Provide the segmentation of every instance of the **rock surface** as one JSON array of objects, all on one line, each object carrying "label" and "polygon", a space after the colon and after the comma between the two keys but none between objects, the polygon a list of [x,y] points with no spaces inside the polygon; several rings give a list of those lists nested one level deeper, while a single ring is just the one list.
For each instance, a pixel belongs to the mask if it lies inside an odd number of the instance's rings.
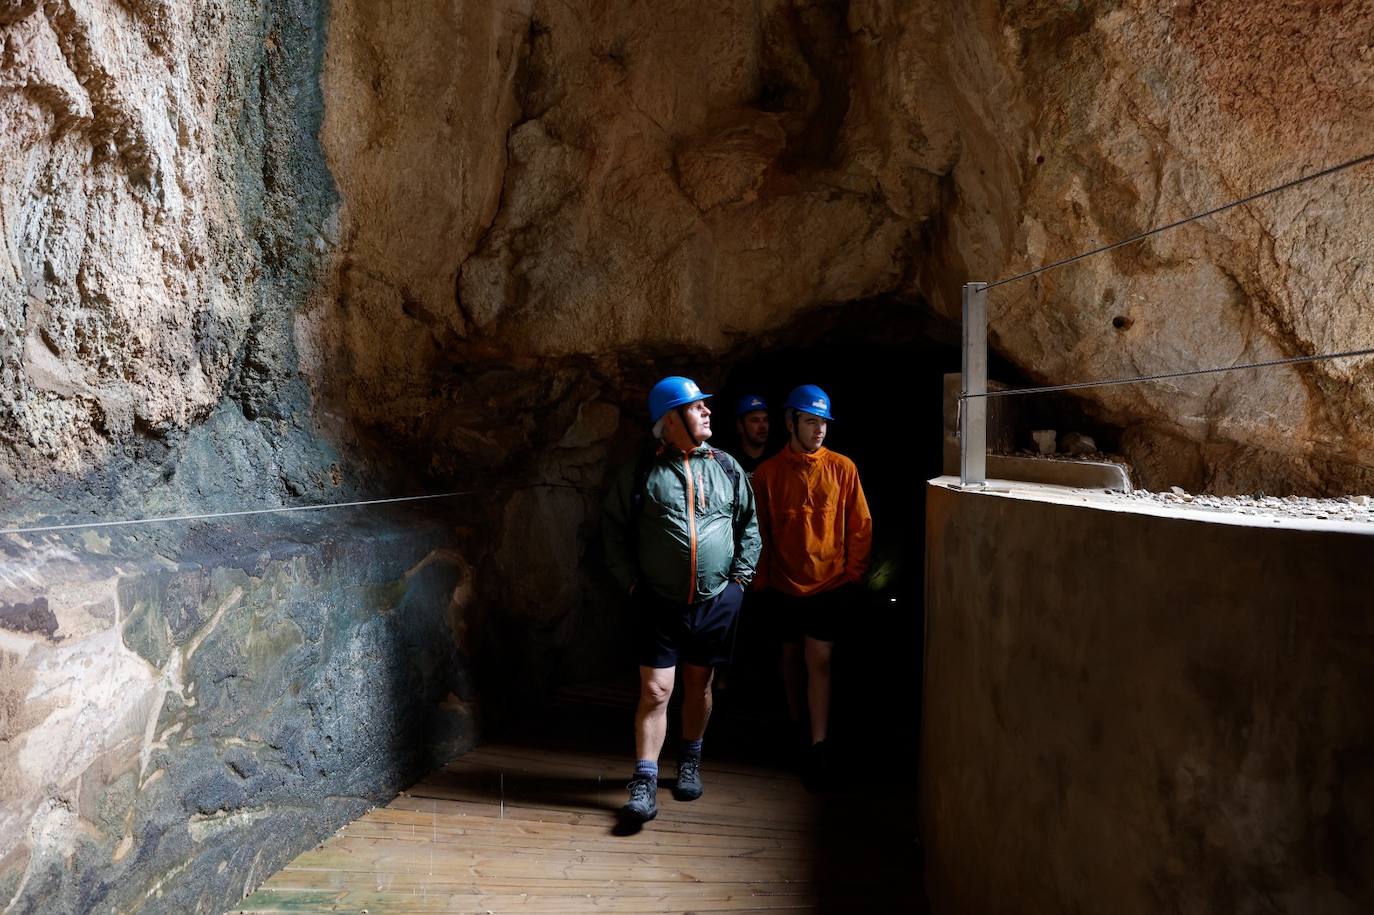
[{"label": "rock surface", "polygon": [[1182,503],[1193,508],[1220,514],[1250,515],[1277,520],[1282,519],[1297,519],[1323,521],[1343,521],[1374,525],[1374,502],[1368,496],[1344,497],[1325,499],[1292,496],[1284,497],[1268,496],[1261,492],[1240,496],[1196,495],[1176,486],[1166,493],[1154,493],[1147,490],[1135,490],[1128,497],[1132,501],[1176,506]]},{"label": "rock surface", "polygon": [[[1374,150],[1374,10],[1369,2],[1210,4],[785,0],[664,0],[658,3],[294,0],[96,3],[91,0],[14,0],[0,5],[0,519],[4,524],[241,509],[457,488],[475,492],[457,515],[472,537],[473,625],[520,659],[531,683],[594,660],[587,646],[608,634],[589,541],[608,455],[623,457],[642,428],[646,385],[669,369],[719,381],[730,354],[758,351],[778,335],[817,339],[837,323],[875,321],[894,302],[956,320],[962,282],[1002,278]],[[1365,166],[991,293],[991,339],[999,355],[1035,381],[1050,383],[1161,372],[1374,345],[1374,166]],[[1115,428],[1143,487],[1193,492],[1328,495],[1374,490],[1372,363],[1368,359],[1086,391],[1081,400],[1095,421]],[[17,640],[134,639],[134,618],[83,623],[52,597],[32,594],[0,608],[0,665],[18,665]],[[25,809],[27,842],[82,833],[86,812],[44,788]],[[156,692],[133,661],[107,676]],[[225,611],[233,626],[251,626],[239,605]],[[10,857],[0,875],[30,872]]]},{"label": "rock surface", "polygon": [[[1374,83],[1363,77],[1374,54],[1374,7],[1365,1],[1324,5],[1128,3],[1072,6],[1032,2],[1011,4],[999,34],[969,11],[952,34],[974,36],[980,55],[964,86],[972,99],[1007,103],[975,133],[954,173],[959,200],[948,220],[947,266],[963,266],[974,279],[1008,276],[1374,151]],[[1182,370],[1371,346],[1374,327],[1365,317],[1374,303],[1374,274],[1367,265],[1370,231],[1374,226],[1374,166],[1366,166],[990,293],[993,343],[1035,379],[1053,383]],[[1374,363],[1367,359],[1092,390],[1084,395],[1103,419],[1125,428],[1126,453],[1151,489],[1182,482],[1221,493],[1250,491],[1333,493],[1370,490],[1369,429]],[[954,286],[929,289],[952,314]]]},{"label": "rock surface", "polygon": [[389,516],[276,519],[247,532],[242,525],[219,523],[0,539],[0,779],[0,901],[6,912],[222,911],[300,852],[430,770],[473,746],[476,734],[475,655],[483,649],[469,632],[473,575],[443,520],[393,509]]},{"label": "rock surface", "polygon": [[315,139],[322,103],[317,79],[324,42],[322,11],[306,2],[109,4],[77,2],[9,3],[0,15],[0,230],[0,485],[8,520],[57,511],[64,515],[158,511],[174,506],[216,507],[250,498],[268,504],[296,490],[318,492],[332,487],[333,449],[314,437],[308,392],[297,377],[292,311],[315,284],[316,267],[334,229],[335,192]]},{"label": "rock surface", "polygon": [[[1369,4],[1221,6],[986,4],[671,3],[625,8],[525,2],[438,25],[415,51],[406,16],[378,16],[369,4],[338,3],[327,63],[324,144],[343,196],[345,239],[332,281],[339,287],[310,317],[325,338],[323,365],[350,364],[346,413],[388,425],[406,425],[434,367],[497,353],[562,357],[642,350],[720,351],[820,306],[891,292],[925,300],[955,318],[961,280],[1006,276],[1370,151],[1374,138],[1374,89],[1353,75],[1371,53]],[[1034,378],[1052,382],[1179,370],[1370,345],[1365,312],[1374,289],[1366,261],[1374,170],[1367,166],[993,293],[992,332],[996,348]],[[1183,481],[1229,493],[1259,487],[1314,493],[1370,488],[1368,360],[1242,373],[1085,393],[1098,419],[1119,426],[1142,480],[1156,488]],[[444,68],[441,49],[454,43],[470,52]],[[407,359],[422,372],[394,372]]]},{"label": "rock surface", "polygon": [[[610,386],[622,383],[616,354],[680,352],[701,361],[823,306],[903,294],[955,318],[961,281],[1003,277],[1360,154],[1374,141],[1374,87],[1359,76],[1374,50],[1369,3],[1212,5],[984,3],[675,2],[627,7],[520,0],[462,5],[265,0],[232,8],[208,0],[191,6],[10,3],[4,14],[3,160],[4,269],[0,271],[0,480],[33,511],[318,498],[380,483],[398,445],[436,453],[433,421],[478,367],[496,361],[596,358]],[[1372,170],[1366,166],[992,293],[992,340],[1001,353],[1037,380],[1060,381],[1182,369],[1370,345]],[[1124,428],[1128,454],[1149,486],[1323,493],[1370,488],[1368,359],[1085,392],[1099,420]]]}]

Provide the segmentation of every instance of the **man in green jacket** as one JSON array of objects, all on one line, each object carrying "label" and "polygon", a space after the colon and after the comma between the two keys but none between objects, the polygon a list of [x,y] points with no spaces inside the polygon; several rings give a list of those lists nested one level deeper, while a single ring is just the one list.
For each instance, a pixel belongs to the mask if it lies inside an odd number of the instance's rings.
[{"label": "man in green jacket", "polygon": [[641,686],[635,723],[637,762],[622,815],[629,821],[645,822],[656,817],[658,758],[666,736],[668,704],[680,664],[684,688],[682,744],[673,796],[691,801],[703,793],[700,769],[702,742],[711,710],[713,667],[728,660],[729,637],[761,550],[752,488],[735,459],[704,444],[711,434],[708,398],[691,379],[670,375],[650,390],[649,405],[657,448],[620,472],[607,497],[603,513],[603,542],[612,574],[632,598]]}]

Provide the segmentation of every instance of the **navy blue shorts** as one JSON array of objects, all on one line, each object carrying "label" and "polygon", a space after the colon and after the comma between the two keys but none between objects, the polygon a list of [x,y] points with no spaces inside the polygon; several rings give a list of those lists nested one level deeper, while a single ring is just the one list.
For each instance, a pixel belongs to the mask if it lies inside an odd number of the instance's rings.
[{"label": "navy blue shorts", "polygon": [[773,589],[764,589],[761,609],[775,638],[784,642],[799,642],[803,636],[825,642],[834,642],[846,617],[859,609],[860,592],[856,585],[844,584],[839,587],[804,597],[792,596]]},{"label": "navy blue shorts", "polygon": [[738,617],[744,590],[733,580],[715,597],[688,605],[667,600],[642,583],[632,595],[633,610],[641,624],[637,644],[638,664],[653,668],[675,667],[680,661],[703,667],[714,667],[728,662],[733,627]]}]

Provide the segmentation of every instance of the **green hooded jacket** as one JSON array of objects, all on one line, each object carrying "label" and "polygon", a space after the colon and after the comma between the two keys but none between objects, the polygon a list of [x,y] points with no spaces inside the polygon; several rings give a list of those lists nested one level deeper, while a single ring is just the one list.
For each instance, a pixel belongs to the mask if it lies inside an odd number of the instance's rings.
[{"label": "green hooded jacket", "polygon": [[716,597],[733,578],[747,585],[753,575],[761,548],[752,489],[748,478],[733,457],[721,451],[716,454],[736,466],[737,480],[734,484],[706,444],[686,454],[665,444],[659,448],[650,465],[635,531],[631,531],[636,465],[633,461],[622,468],[612,485],[603,506],[602,537],[610,571],[627,592],[637,583],[646,584],[666,600],[686,604]]}]

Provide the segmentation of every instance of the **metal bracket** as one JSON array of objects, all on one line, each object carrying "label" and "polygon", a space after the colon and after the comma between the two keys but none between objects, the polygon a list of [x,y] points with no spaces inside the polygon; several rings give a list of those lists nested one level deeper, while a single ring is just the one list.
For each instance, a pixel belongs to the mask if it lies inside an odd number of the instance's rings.
[{"label": "metal bracket", "polygon": [[962,357],[960,407],[959,411],[960,467],[961,485],[965,487],[986,485],[987,430],[987,388],[987,283],[966,283],[962,289]]}]

